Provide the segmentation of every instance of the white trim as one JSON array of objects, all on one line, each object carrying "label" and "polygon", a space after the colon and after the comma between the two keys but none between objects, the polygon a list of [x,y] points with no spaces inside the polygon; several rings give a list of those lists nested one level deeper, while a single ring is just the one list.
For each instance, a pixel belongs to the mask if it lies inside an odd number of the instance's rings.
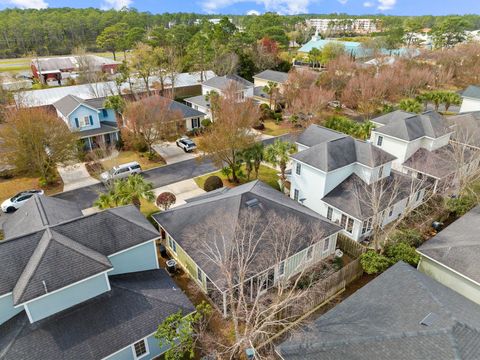
[{"label": "white trim", "polygon": [[[478,286],[480,286],[480,283],[479,283],[474,280],[470,278],[442,263],[437,260],[434,259],[429,256],[426,255],[417,249],[416,249],[419,254],[424,257],[445,268],[454,273],[471,282]],[[418,270],[418,265],[417,268]]]},{"label": "white trim", "polygon": [[[65,116],[68,118],[69,118],[72,113],[76,111],[79,107],[83,105],[84,106],[93,110],[97,112],[97,116],[99,114],[99,110],[89,105],[82,102],[83,103],[79,103],[79,105],[72,110],[72,111]],[[68,96],[67,94],[66,96]]]},{"label": "white trim", "polygon": [[155,258],[156,260],[157,269],[160,269],[159,260],[159,254],[157,254],[157,252],[156,239],[151,242],[153,242]]},{"label": "white trim", "polygon": [[[379,131],[372,130],[372,135],[373,133],[380,134],[377,136],[381,136],[394,139],[399,140],[408,144],[418,140],[425,139],[436,140],[446,136],[454,133],[454,131],[450,132],[436,138],[434,138],[427,136],[421,136],[415,139],[409,140],[402,139],[394,136],[392,135],[386,134]],[[375,146],[383,149],[383,146],[381,146],[375,145]],[[381,129],[381,127],[377,128],[380,129]]]},{"label": "white trim", "polygon": [[26,313],[30,323],[33,323],[34,322],[29,309],[27,305],[24,305],[23,307]]},{"label": "white trim", "polygon": [[[113,356],[117,354],[130,347],[130,349],[133,345],[135,343],[141,340],[140,338],[139,340],[136,340],[135,342],[123,347],[115,352],[110,354],[107,356],[101,359],[101,360],[105,360],[108,359]],[[152,333],[143,338],[142,339],[146,339],[155,334],[156,332],[156,331]],[[162,353],[158,355],[160,355],[166,352],[166,351]]]},{"label": "white trim", "polygon": [[107,282],[108,290],[109,291],[111,291],[111,287],[107,273],[104,273],[106,282]]},{"label": "white trim", "polygon": [[111,258],[109,257],[114,256],[130,250],[143,245],[147,244],[148,242],[155,241],[162,238],[160,237],[162,236],[158,236],[158,237],[151,239],[139,244],[133,246],[117,252],[109,255],[106,257]]},{"label": "white trim", "polygon": [[2,295],[0,295],[0,299],[9,295],[12,295],[13,293],[14,292],[9,292],[7,293],[6,293]]},{"label": "white trim", "polygon": [[[137,341],[131,345],[131,347],[134,359],[141,359],[149,355],[150,355],[150,351],[147,340],[148,336]],[[146,353],[141,355],[142,356],[137,357],[135,350],[135,344],[141,342],[142,340],[145,346]]]},{"label": "white trim", "polygon": [[42,295],[35,298],[19,304],[13,307],[16,308],[21,306],[25,306],[30,303],[38,300],[45,297],[59,292],[71,287],[87,281],[91,279],[107,273],[113,270],[113,268],[110,269],[105,271],[101,272],[83,279],[65,286]]}]

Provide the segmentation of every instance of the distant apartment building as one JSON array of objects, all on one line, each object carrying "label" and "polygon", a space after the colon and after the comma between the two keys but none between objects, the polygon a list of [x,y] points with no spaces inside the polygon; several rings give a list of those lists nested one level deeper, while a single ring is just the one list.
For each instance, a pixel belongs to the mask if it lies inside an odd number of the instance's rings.
[{"label": "distant apartment building", "polygon": [[377,27],[377,19],[338,19],[324,18],[322,19],[310,19],[306,20],[307,26],[315,28],[318,32],[337,31],[350,31],[362,34],[376,32],[378,28]]},{"label": "distant apartment building", "polygon": [[[206,19],[206,20],[215,25],[219,24],[223,18],[209,18],[211,19]],[[197,25],[201,24],[204,19],[196,19],[194,23],[196,25]],[[233,22],[232,18],[228,18],[229,21],[232,22]]]}]

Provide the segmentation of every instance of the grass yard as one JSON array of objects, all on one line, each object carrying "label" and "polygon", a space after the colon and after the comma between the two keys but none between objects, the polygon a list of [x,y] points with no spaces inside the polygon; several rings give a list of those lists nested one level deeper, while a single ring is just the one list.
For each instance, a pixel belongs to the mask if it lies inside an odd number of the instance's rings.
[{"label": "grass yard", "polygon": [[[21,191],[40,188],[38,178],[24,177],[14,177],[10,179],[0,179],[0,202],[12,196]],[[63,191],[63,182],[59,179],[57,183],[44,189],[45,193],[48,195],[54,194]]]},{"label": "grass yard", "polygon": [[264,134],[274,136],[278,136],[286,134],[290,132],[291,132],[291,128],[284,122],[280,122],[279,124],[276,124],[276,122],[272,120],[269,120],[264,122],[265,128],[262,132]]},{"label": "grass yard", "polygon": [[159,212],[160,210],[155,204],[144,199],[141,199],[141,203],[140,210],[144,216],[148,218],[153,214]]},{"label": "grass yard", "polygon": [[146,155],[140,154],[136,152],[132,151],[120,151],[118,156],[112,159],[104,160],[101,161],[102,165],[106,171],[115,166],[126,163],[136,161],[140,164],[143,170],[147,170],[156,167],[161,166],[167,164],[162,158],[158,161],[152,161],[147,158]]},{"label": "grass yard", "polygon": [[[268,184],[274,188],[280,190],[278,182],[279,177],[277,170],[276,170],[264,165],[261,165],[259,171],[259,175],[258,179]],[[245,177],[240,178],[240,184],[234,184],[228,181],[226,176],[221,173],[221,171],[217,171],[217,172],[201,176],[194,179],[194,180],[199,187],[203,189],[204,184],[207,178],[211,176],[219,176],[222,180],[225,186],[229,187],[233,187],[239,185],[249,182]],[[242,165],[242,172],[246,175],[245,169],[245,165]],[[253,171],[250,180],[251,181],[255,180]]]}]

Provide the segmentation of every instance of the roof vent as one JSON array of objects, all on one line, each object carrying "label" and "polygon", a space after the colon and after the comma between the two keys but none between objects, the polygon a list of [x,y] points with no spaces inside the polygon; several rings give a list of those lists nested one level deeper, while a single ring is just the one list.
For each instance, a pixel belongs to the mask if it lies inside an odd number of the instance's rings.
[{"label": "roof vent", "polygon": [[426,326],[430,326],[434,324],[439,318],[437,314],[433,313],[429,313],[420,323],[422,325]]},{"label": "roof vent", "polygon": [[47,292],[48,294],[48,291],[47,286],[45,281],[43,279],[42,283],[46,294]]},{"label": "roof vent", "polygon": [[258,206],[259,202],[260,201],[256,198],[253,198],[253,199],[246,201],[246,205],[249,207],[253,207]]}]

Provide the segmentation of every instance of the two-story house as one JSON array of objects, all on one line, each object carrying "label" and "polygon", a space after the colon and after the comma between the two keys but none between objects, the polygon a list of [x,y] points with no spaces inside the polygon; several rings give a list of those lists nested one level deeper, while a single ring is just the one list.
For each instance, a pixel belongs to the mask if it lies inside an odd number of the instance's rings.
[{"label": "two-story house", "polygon": [[[396,157],[392,164],[394,169],[421,179],[426,177],[432,180],[434,184],[434,191],[440,188],[444,189],[448,187],[458,167],[459,158],[457,159],[456,152],[450,142],[454,130],[443,116],[431,110],[421,114],[413,114],[401,111],[395,111],[372,120],[377,126],[372,132],[370,142],[376,146]],[[469,155],[467,150],[464,161],[468,161]]]},{"label": "two-story house", "polygon": [[90,150],[101,145],[111,146],[115,144],[119,138],[119,130],[117,124],[115,111],[105,107],[106,97],[87,99],[83,99],[74,95],[67,95],[54,103],[53,105],[57,111],[57,115],[66,123],[72,132],[78,132],[80,139],[84,142],[85,149]]},{"label": "two-story house", "polygon": [[[208,248],[228,249],[240,246],[247,246],[248,241],[242,242],[238,238],[254,236],[252,233],[242,233],[242,226],[232,225],[230,232],[230,224],[241,224],[246,214],[253,214],[257,220],[260,228],[266,225],[271,217],[278,216],[283,221],[297,219],[302,225],[297,234],[297,239],[294,244],[284,244],[285,250],[280,252],[282,241],[269,234],[254,234],[261,240],[256,244],[257,239],[251,239],[250,246],[255,248],[254,254],[250,255],[248,270],[251,275],[244,283],[244,289],[250,289],[251,293],[256,289],[262,293],[277,285],[279,281],[287,280],[305,269],[335,254],[337,235],[341,228],[315,212],[288,198],[281,192],[260,181],[253,181],[232,189],[222,188],[188,200],[187,204],[153,215],[161,230],[167,248],[172,255],[198,285],[202,291],[209,295],[219,306],[224,315],[227,316],[227,300],[230,289],[226,283],[226,277],[220,265],[208,257]],[[227,232],[221,232],[222,236],[213,236],[214,230],[203,228],[198,224],[205,224],[213,220],[228,226]],[[313,241],[308,231],[314,226],[318,240]],[[209,239],[210,245],[204,243],[197,238]],[[205,233],[197,235],[192,238],[192,234],[198,234],[201,230]],[[225,261],[233,261],[229,256]]]},{"label": "two-story house", "polygon": [[187,104],[193,108],[205,114],[208,118],[212,119],[211,106],[208,96],[211,92],[215,92],[221,96],[223,96],[229,87],[235,84],[238,92],[238,100],[243,101],[248,98],[252,98],[254,95],[254,84],[247,80],[237,75],[225,75],[223,76],[216,76],[209,79],[202,83],[202,95],[197,96],[184,99]]},{"label": "two-story house", "polygon": [[[254,75],[254,99],[261,104],[267,104],[273,108],[281,96],[284,90],[284,86],[288,79],[288,73],[271,70],[266,70],[258,74]],[[265,92],[265,87],[272,86],[270,85],[276,86],[276,91],[272,94]],[[271,97],[274,101],[270,104]]]},{"label": "two-story house", "polygon": [[470,85],[461,93],[462,99],[462,103],[460,109],[460,113],[471,112],[476,111],[480,111],[480,86]]},{"label": "two-story house", "polygon": [[153,336],[161,322],[170,315],[179,311],[185,314],[193,312],[194,307],[184,294],[175,285],[164,269],[160,269],[155,244],[160,235],[134,206],[125,206],[84,216],[75,203],[55,198],[35,195],[3,224],[5,240],[0,243],[0,357],[4,360],[31,359],[125,360],[154,359],[166,351]]},{"label": "two-story house", "polygon": [[344,234],[358,242],[372,233],[374,217],[381,216],[380,223],[383,227],[391,222],[404,212],[407,207],[415,207],[422,203],[425,189],[420,182],[399,172],[393,171],[391,166],[396,157],[366,142],[358,140],[339,132],[315,124],[308,127],[297,139],[298,153],[291,155],[292,169],[290,176],[290,197],[330,220],[338,223],[343,229]]}]

